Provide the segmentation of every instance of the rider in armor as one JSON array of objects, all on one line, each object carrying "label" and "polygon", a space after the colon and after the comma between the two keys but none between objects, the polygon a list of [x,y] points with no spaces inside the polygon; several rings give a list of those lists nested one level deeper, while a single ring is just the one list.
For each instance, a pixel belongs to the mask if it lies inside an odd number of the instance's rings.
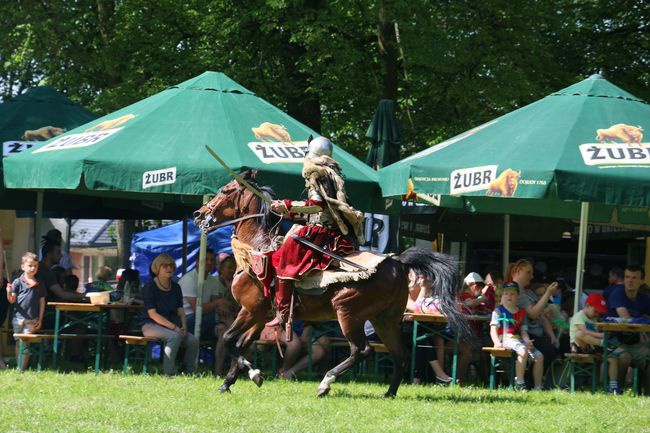
[{"label": "rider in armor", "polygon": [[[308,151],[305,158],[302,172],[308,194],[307,201],[273,200],[272,209],[292,220],[306,217],[307,223],[292,234],[299,236],[327,250],[339,255],[349,254],[355,250],[353,242],[364,243],[363,232],[363,214],[351,207],[348,203],[339,165],[332,157],[333,146],[329,139],[318,137],[308,142]],[[313,269],[324,270],[332,265],[333,259],[329,256],[306,246],[287,235],[283,244],[273,255],[273,265],[276,272],[275,295],[279,316],[267,325],[272,326],[282,322],[288,324],[290,307],[294,284],[303,275]]]}]

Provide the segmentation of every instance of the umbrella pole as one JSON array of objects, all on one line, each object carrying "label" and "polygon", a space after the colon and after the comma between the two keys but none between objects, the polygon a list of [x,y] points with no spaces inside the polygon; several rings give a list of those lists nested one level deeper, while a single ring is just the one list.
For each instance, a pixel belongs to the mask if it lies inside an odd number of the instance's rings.
[{"label": "umbrella pole", "polygon": [[41,232],[42,228],[43,218],[43,204],[44,198],[42,190],[38,190],[36,198],[37,198],[34,225],[34,253],[38,255],[39,249]]},{"label": "umbrella pole", "polygon": [[[195,325],[194,334],[198,341],[200,341],[201,326],[202,318],[202,309],[203,287],[205,279],[205,262],[207,246],[207,234],[201,229],[199,256],[198,269],[197,292],[195,319]],[[204,203],[209,201],[209,195],[204,195],[203,200]]]},{"label": "umbrella pole", "polygon": [[576,268],[576,280],[574,292],[574,315],[579,311],[580,300],[582,296],[582,291],[586,251],[588,218],[589,214],[589,202],[581,202],[581,211],[579,231],[578,248]]},{"label": "umbrella pole", "polygon": [[187,271],[187,266],[188,244],[188,216],[184,214],[182,224],[182,272],[184,275]]},{"label": "umbrella pole", "polygon": [[503,248],[502,269],[502,273],[505,278],[510,258],[510,215],[505,213],[503,223]]}]

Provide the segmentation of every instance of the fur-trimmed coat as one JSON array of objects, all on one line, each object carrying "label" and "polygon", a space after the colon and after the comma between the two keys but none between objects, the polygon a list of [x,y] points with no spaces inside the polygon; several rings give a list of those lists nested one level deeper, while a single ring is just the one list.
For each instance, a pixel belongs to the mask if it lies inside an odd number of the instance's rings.
[{"label": "fur-trimmed coat", "polygon": [[307,189],[313,189],[318,192],[327,204],[331,215],[337,226],[342,234],[348,236],[351,231],[359,244],[365,244],[363,225],[364,217],[363,213],[350,206],[347,199],[344,182],[341,176],[341,171],[339,165],[335,160],[328,156],[321,156],[319,157],[306,158],[303,167],[302,174],[305,180],[305,185]]}]

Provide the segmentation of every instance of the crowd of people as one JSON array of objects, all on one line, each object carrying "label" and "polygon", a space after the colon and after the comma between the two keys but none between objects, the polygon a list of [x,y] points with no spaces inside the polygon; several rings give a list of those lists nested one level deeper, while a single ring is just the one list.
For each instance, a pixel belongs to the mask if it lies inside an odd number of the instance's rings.
[{"label": "crowd of people", "polygon": [[[644,269],[634,265],[610,270],[610,285],[600,293],[592,293],[580,300],[580,311],[573,315],[574,292],[556,282],[534,281],[534,267],[530,261],[522,259],[510,264],[503,276],[491,271],[484,276],[472,271],[465,278],[457,302],[458,308],[468,315],[472,335],[463,335],[458,348],[458,382],[467,384],[470,365],[476,364],[478,375],[485,379],[487,360],[477,346],[503,347],[516,353],[515,388],[542,389],[545,385],[543,378],[558,357],[566,353],[591,353],[605,350],[609,360],[610,392],[619,393],[631,366],[642,369],[646,393],[650,390],[650,344],[645,334],[617,334],[608,339],[595,328],[595,322],[605,315],[615,320],[642,321],[650,312],[650,298],[640,290],[645,280]],[[272,200],[270,209],[275,215],[298,223],[299,227],[272,253],[271,262],[275,278],[263,279],[265,293],[273,293],[277,315],[268,325],[277,328],[284,326],[286,354],[279,375],[290,380],[311,361],[327,361],[330,340],[325,336],[311,339],[310,323],[292,322],[293,285],[307,272],[327,269],[338,262],[336,256],[354,252],[354,243],[363,244],[363,215],[347,202],[342,172],[333,157],[333,144],[324,137],[310,138],[302,170],[308,196],[307,200]],[[183,371],[189,374],[195,372],[199,342],[194,333],[199,304],[202,312],[199,327],[201,334],[214,342],[213,374],[222,375],[225,357],[224,334],[234,321],[239,308],[230,290],[237,265],[232,257],[217,257],[213,251],[207,251],[204,263],[196,262],[196,267],[175,281],[176,262],[169,254],[159,254],[150,265],[150,281],[140,289],[140,276],[132,269],[124,270],[111,300],[130,297],[138,291],[144,308],[136,322],[144,335],[162,341],[163,372],[169,376],[175,374],[177,354],[184,353]],[[44,236],[40,262],[32,252],[22,257],[20,274],[7,284],[7,301],[14,305],[12,323],[16,334],[52,327],[44,313],[46,301],[80,302],[84,295],[77,290],[79,282],[69,271],[69,260],[61,253],[62,237],[57,229]],[[454,338],[455,329],[443,329],[421,350],[412,350],[413,323],[405,320],[402,325],[406,352],[415,354],[414,383],[425,381],[430,370],[437,383],[448,384],[454,380],[447,372],[446,347]],[[432,295],[432,282],[412,270],[409,274],[409,294],[405,312],[436,313],[440,304]],[[112,276],[111,268],[100,267],[94,281],[85,286],[85,292],[113,290],[108,281]],[[113,314],[110,323],[115,336],[124,329],[127,317]],[[368,322],[364,329],[369,340],[377,337]],[[198,279],[204,279],[202,295],[198,300]],[[198,268],[205,268],[204,278],[199,278]],[[311,359],[303,355],[311,349]],[[212,276],[216,263],[218,274]]]},{"label": "crowd of people", "polygon": [[[647,324],[650,313],[650,298],[643,290],[646,272],[638,265],[629,265],[624,268],[613,268],[610,273],[609,286],[601,290],[593,290],[581,300],[579,312],[573,314],[573,292],[567,289],[562,293],[556,280],[549,283],[533,282],[533,263],[523,259],[509,264],[504,279],[489,273],[484,280],[476,271],[466,276],[458,304],[470,319],[472,335],[461,340],[458,355],[458,380],[462,383],[467,380],[467,370],[470,363],[476,362],[478,375],[485,381],[485,361],[481,352],[472,349],[479,346],[503,347],[516,353],[515,388],[541,389],[552,385],[544,382],[544,377],[554,366],[554,361],[569,353],[595,354],[607,352],[609,385],[610,392],[618,394],[629,379],[630,367],[637,367],[641,373],[646,394],[650,391],[650,342],[644,333],[613,333],[606,341],[604,333],[596,329],[596,322],[606,320]],[[415,274],[410,277],[410,295],[406,311],[428,313],[437,312],[435,299],[431,298],[430,285]],[[449,379],[443,368],[445,341],[442,337],[434,337],[429,345],[437,350],[424,350],[417,354],[431,365],[437,383],[447,383]],[[490,315],[488,332],[479,320],[474,322],[471,317]],[[407,343],[411,332],[410,325],[404,324],[404,331]],[[417,368],[415,376],[417,382],[423,370]],[[418,359],[416,364],[423,366],[422,360]],[[571,302],[562,302],[569,296]]]},{"label": "crowd of people", "polygon": [[[7,313],[11,311],[10,323],[14,334],[32,333],[43,329],[52,330],[55,326],[52,314],[46,315],[46,302],[83,302],[87,293],[110,291],[110,300],[144,305],[142,313],[132,316],[127,310],[111,309],[108,322],[109,334],[116,336],[139,327],[144,336],[156,337],[162,341],[163,372],[167,375],[173,375],[176,370],[176,356],[182,346],[184,355],[183,372],[192,373],[196,368],[198,340],[193,336],[197,293],[197,269],[193,269],[176,282],[173,277],[176,267],[174,260],[168,254],[160,254],[152,262],[150,268],[151,281],[141,287],[140,273],[133,269],[120,269],[117,274],[108,266],[99,266],[93,280],[80,287],[79,278],[72,273],[70,262],[62,254],[61,236],[59,230],[53,229],[43,236],[40,257],[31,252],[26,252],[21,259],[20,271],[15,273],[7,282],[5,278],[6,296],[2,296],[2,322],[6,319]],[[236,315],[238,307],[230,291],[235,265],[233,256],[224,255],[219,262],[217,276],[211,276],[215,266],[215,253],[209,249],[206,256],[206,277],[203,294],[203,337],[209,340],[214,348],[214,370],[216,374],[221,374],[225,358],[225,349],[223,345],[223,334]],[[84,357],[83,341],[69,341],[67,349],[69,358],[74,361]],[[121,361],[122,348],[117,338],[109,341],[107,349],[110,357]],[[88,331],[84,325],[76,325],[68,331],[85,335]],[[21,368],[27,368],[30,360],[29,350],[24,350]],[[4,358],[0,352],[0,369],[5,368]],[[16,359],[18,359],[18,344],[16,344]],[[116,278],[116,285],[109,282]]]},{"label": "crowd of people", "polygon": [[[609,388],[612,393],[620,393],[628,378],[630,367],[640,368],[647,392],[650,387],[650,342],[645,334],[614,333],[606,342],[604,333],[596,329],[595,323],[605,318],[646,323],[644,317],[650,315],[650,299],[645,291],[645,271],[636,265],[612,269],[609,274],[609,286],[584,296],[577,313],[573,315],[572,291],[560,289],[558,282],[535,282],[533,263],[522,259],[510,264],[503,278],[492,271],[483,278],[478,272],[471,272],[464,278],[457,305],[470,319],[472,335],[459,341],[457,379],[461,383],[468,383],[468,371],[473,363],[478,378],[486,380],[487,359],[476,346],[504,347],[516,353],[515,388],[541,389],[548,385],[543,379],[557,358],[566,353],[594,353],[607,351]],[[159,339],[162,343],[163,373],[170,376],[176,373],[178,352],[183,352],[182,371],[189,374],[195,372],[199,342],[194,335],[197,302],[202,305],[201,336],[214,342],[213,371],[215,375],[223,375],[226,354],[223,336],[240,309],[230,290],[236,267],[233,256],[218,256],[208,249],[204,265],[205,272],[202,299],[198,300],[198,257],[194,268],[175,281],[176,263],[170,255],[160,253],[150,265],[151,280],[141,287],[139,273],[132,269],[121,270],[115,289],[109,282],[113,275],[110,267],[100,266],[94,280],[83,287],[84,292],[112,290],[111,301],[128,296],[128,302],[142,302],[143,312],[133,321],[122,311],[113,311],[109,323],[111,334],[120,335],[128,322],[140,326],[143,335]],[[28,333],[53,326],[45,316],[46,301],[83,301],[78,278],[61,265],[61,245],[57,236],[44,236],[40,262],[36,254],[28,252],[22,256],[20,270],[13,280],[7,282],[7,302],[13,306],[11,321],[14,333]],[[329,339],[325,334],[311,340],[311,324],[299,321],[291,325],[297,338],[285,343],[285,355],[278,373],[282,379],[292,380],[311,362],[327,364],[330,352]],[[453,329],[445,329],[417,351],[413,383],[420,383],[431,379],[441,385],[453,381],[446,369]],[[409,275],[409,296],[405,312],[436,313],[436,300],[432,297],[430,281],[412,271]],[[402,325],[406,352],[411,353],[412,322],[405,321]],[[368,322],[365,332],[371,340],[376,337]],[[472,320],[471,317],[490,317],[489,322]],[[21,367],[26,369],[30,360],[26,354]],[[306,355],[311,344],[311,359]],[[116,346],[110,351],[119,352],[120,348]]]}]

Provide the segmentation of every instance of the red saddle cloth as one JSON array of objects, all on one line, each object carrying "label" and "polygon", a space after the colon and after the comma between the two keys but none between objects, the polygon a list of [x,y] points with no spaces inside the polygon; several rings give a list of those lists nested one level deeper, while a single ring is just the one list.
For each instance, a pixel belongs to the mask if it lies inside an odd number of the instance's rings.
[{"label": "red saddle cloth", "polygon": [[[300,243],[291,237],[287,237],[281,247],[273,255],[272,260],[276,275],[280,278],[297,280],[307,272],[314,269],[325,270],[331,265],[332,258],[328,255],[310,248]],[[307,240],[333,253],[344,256],[354,251],[354,247],[339,231],[316,225],[308,225],[297,230],[294,234]]]}]

